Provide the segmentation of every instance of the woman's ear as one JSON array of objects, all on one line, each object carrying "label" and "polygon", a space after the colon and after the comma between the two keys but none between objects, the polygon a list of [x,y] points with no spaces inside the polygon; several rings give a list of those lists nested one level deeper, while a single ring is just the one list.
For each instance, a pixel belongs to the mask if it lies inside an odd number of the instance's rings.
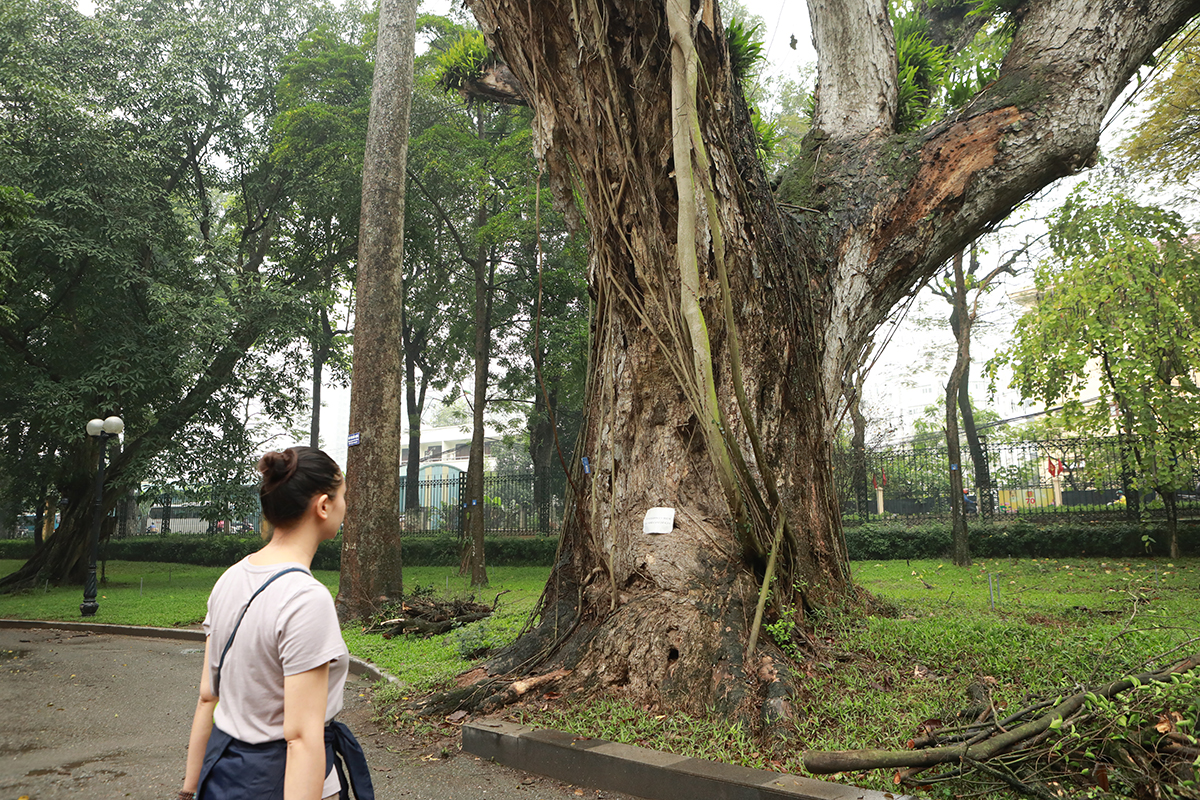
[{"label": "woman's ear", "polygon": [[314,510],[318,519],[323,521],[328,519],[332,500],[328,494],[321,494],[316,497],[314,501]]}]

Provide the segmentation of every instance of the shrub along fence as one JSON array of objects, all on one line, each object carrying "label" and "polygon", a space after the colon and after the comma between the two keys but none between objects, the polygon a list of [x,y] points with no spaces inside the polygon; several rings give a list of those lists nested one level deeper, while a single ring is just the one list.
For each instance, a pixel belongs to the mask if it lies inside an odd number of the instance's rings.
[{"label": "shrub along fence", "polygon": [[[1179,542],[1186,553],[1200,551],[1200,441],[1181,437],[1155,443],[1121,437],[1081,437],[1029,442],[984,441],[986,469],[977,470],[964,446],[962,468],[970,522],[971,552],[978,556],[1132,556],[1158,551],[1167,538],[1163,527],[1173,513],[1179,525]],[[851,557],[864,559],[938,557],[949,551],[949,463],[944,441],[927,441],[854,453],[835,449],[835,475]],[[174,488],[143,495],[136,514],[124,514],[108,546],[108,558],[228,564],[257,547],[261,520],[255,487]],[[483,510],[491,564],[494,557],[541,564],[519,546],[495,544],[503,539],[541,538],[550,553],[557,542],[567,488],[559,471],[544,480],[532,474],[485,476]],[[406,563],[457,564],[464,518],[465,474],[421,481],[418,508],[400,508]],[[161,540],[135,549],[138,555],[123,549],[125,540]],[[205,540],[184,546],[184,538]]]},{"label": "shrub along fence", "polygon": [[[1162,523],[1143,524],[1117,520],[1091,522],[1072,518],[1050,521],[1021,517],[970,526],[970,548],[974,558],[1140,558],[1166,555],[1166,534]],[[102,558],[113,560],[167,562],[226,567],[263,546],[259,537],[172,535],[109,540],[102,548]],[[909,520],[876,520],[845,529],[851,560],[933,559],[945,557],[950,550],[950,527],[947,520]],[[492,566],[550,566],[555,558],[558,541],[555,537],[488,536],[485,540],[485,559]],[[457,566],[461,564],[463,539],[454,534],[404,539],[403,560],[406,566]],[[317,569],[339,569],[341,537],[321,544],[312,565]],[[1179,522],[1179,541],[1184,552],[1200,553],[1200,519]],[[0,559],[26,559],[34,553],[32,539],[0,540]]]},{"label": "shrub along fence", "polygon": [[[1133,558],[1168,555],[1166,526],[1163,522],[1133,523],[1119,519],[1091,521],[1072,517],[1053,519],[1022,517],[973,522],[969,527],[970,552],[973,558],[1075,558],[1080,557]],[[947,557],[951,550],[951,533],[949,521],[944,519],[878,520],[846,527],[845,534],[851,560],[931,559]],[[1178,540],[1183,553],[1200,553],[1200,519],[1187,519],[1178,522]]]},{"label": "shrub along fence", "polygon": [[[109,540],[101,546],[101,557],[106,560],[139,561],[191,564],[201,566],[228,566],[263,547],[261,537],[229,536],[179,535],[139,537]],[[485,560],[489,566],[551,566],[557,551],[558,538],[546,537],[490,537],[485,537]],[[462,540],[456,535],[444,535],[404,540],[403,547],[403,561],[406,566],[459,566],[462,559]],[[314,569],[338,570],[340,566],[341,536],[320,544],[312,565]],[[0,559],[27,559],[33,555],[35,545],[32,539],[0,540]]]}]

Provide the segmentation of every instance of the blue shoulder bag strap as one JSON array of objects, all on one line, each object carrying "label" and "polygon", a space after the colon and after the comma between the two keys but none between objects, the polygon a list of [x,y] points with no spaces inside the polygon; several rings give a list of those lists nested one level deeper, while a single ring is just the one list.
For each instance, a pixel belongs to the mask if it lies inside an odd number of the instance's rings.
[{"label": "blue shoulder bag strap", "polygon": [[292,567],[274,574],[261,585],[248,600],[242,609],[221,653],[218,665],[212,677],[212,691],[214,696],[219,697],[220,673],[227,654],[233,642],[239,627],[251,603],[260,594],[273,582],[284,575],[295,572],[302,572],[306,574],[311,574],[308,570],[298,567]]}]

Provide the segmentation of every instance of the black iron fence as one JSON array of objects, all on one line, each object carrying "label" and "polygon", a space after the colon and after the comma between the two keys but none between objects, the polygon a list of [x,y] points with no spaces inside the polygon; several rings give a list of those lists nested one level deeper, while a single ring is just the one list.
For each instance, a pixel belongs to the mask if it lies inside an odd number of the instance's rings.
[{"label": "black iron fence", "polygon": [[148,506],[139,518],[135,533],[140,535],[171,534],[248,534],[261,530],[261,511],[258,499],[257,487],[232,485],[200,488],[173,487],[146,495]]},{"label": "black iron fence", "polygon": [[[859,453],[843,448],[834,451],[834,477],[845,523],[852,524],[886,518],[938,518],[950,514],[950,469],[962,469],[967,514],[991,517],[1081,515],[1131,519],[1200,516],[1200,439],[1186,437],[1149,441],[1114,436],[1033,441],[983,440],[983,456],[978,467],[964,443],[960,464],[951,465],[944,441],[929,441],[872,449]],[[256,487],[173,488],[146,493],[117,513],[116,537],[164,534],[249,534],[262,530]],[[488,536],[558,536],[567,488],[564,476],[557,470],[544,478],[531,474],[485,475],[481,510]],[[467,493],[465,472],[419,481],[416,506],[407,507],[402,477],[400,515],[405,537],[427,537],[463,531]],[[0,535],[32,536],[32,515],[24,515],[15,528]]]},{"label": "black iron fence", "polygon": [[1108,515],[1131,518],[1168,516],[1174,510],[1179,516],[1200,516],[1200,440],[1191,437],[1151,440],[1114,436],[1087,438],[1077,437],[1037,441],[983,440],[978,465],[964,442],[960,462],[952,465],[944,440],[872,449],[859,454],[843,449],[835,452],[835,479],[846,523],[893,517],[936,517],[950,514],[950,471],[962,470],[967,513],[985,516],[1051,516],[1067,514]]},{"label": "black iron fence", "polygon": [[[562,520],[566,485],[565,477],[557,470],[545,477],[532,474],[485,475],[481,509],[487,535],[513,536],[557,535]],[[466,521],[465,513],[472,511],[477,502],[468,507],[467,477],[465,472],[447,477],[421,480],[418,488],[419,506],[408,508],[404,498],[405,480],[401,479],[402,500],[401,504],[402,522],[405,536],[433,536],[462,531]]]}]

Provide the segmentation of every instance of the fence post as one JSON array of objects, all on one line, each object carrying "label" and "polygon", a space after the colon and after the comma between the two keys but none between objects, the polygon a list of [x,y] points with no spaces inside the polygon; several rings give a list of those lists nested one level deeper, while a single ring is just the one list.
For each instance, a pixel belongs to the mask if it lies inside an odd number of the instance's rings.
[{"label": "fence post", "polygon": [[457,531],[460,539],[465,535],[465,521],[467,510],[467,472],[461,471],[458,477],[459,484],[457,502],[458,506]]},{"label": "fence post", "polygon": [[983,453],[982,475],[978,469],[975,476],[976,480],[977,506],[981,518],[994,518],[996,504],[993,499],[991,473],[992,452],[987,435],[979,436],[980,447]]},{"label": "fence post", "polygon": [[869,502],[869,494],[867,486],[867,479],[868,473],[866,452],[865,448],[854,447],[852,457],[854,461],[853,468],[854,478],[853,483],[857,489],[855,501],[859,518],[863,522],[869,521],[870,513]]},{"label": "fence post", "polygon": [[165,493],[161,496],[162,506],[162,521],[161,534],[166,535],[171,532],[171,522],[172,500],[170,493]]},{"label": "fence post", "polygon": [[1128,434],[1122,433],[1119,438],[1120,444],[1122,490],[1125,500],[1126,517],[1131,521],[1137,522],[1140,518],[1140,498],[1138,490],[1134,485],[1134,477],[1131,465],[1135,463],[1137,458],[1136,445]]}]

